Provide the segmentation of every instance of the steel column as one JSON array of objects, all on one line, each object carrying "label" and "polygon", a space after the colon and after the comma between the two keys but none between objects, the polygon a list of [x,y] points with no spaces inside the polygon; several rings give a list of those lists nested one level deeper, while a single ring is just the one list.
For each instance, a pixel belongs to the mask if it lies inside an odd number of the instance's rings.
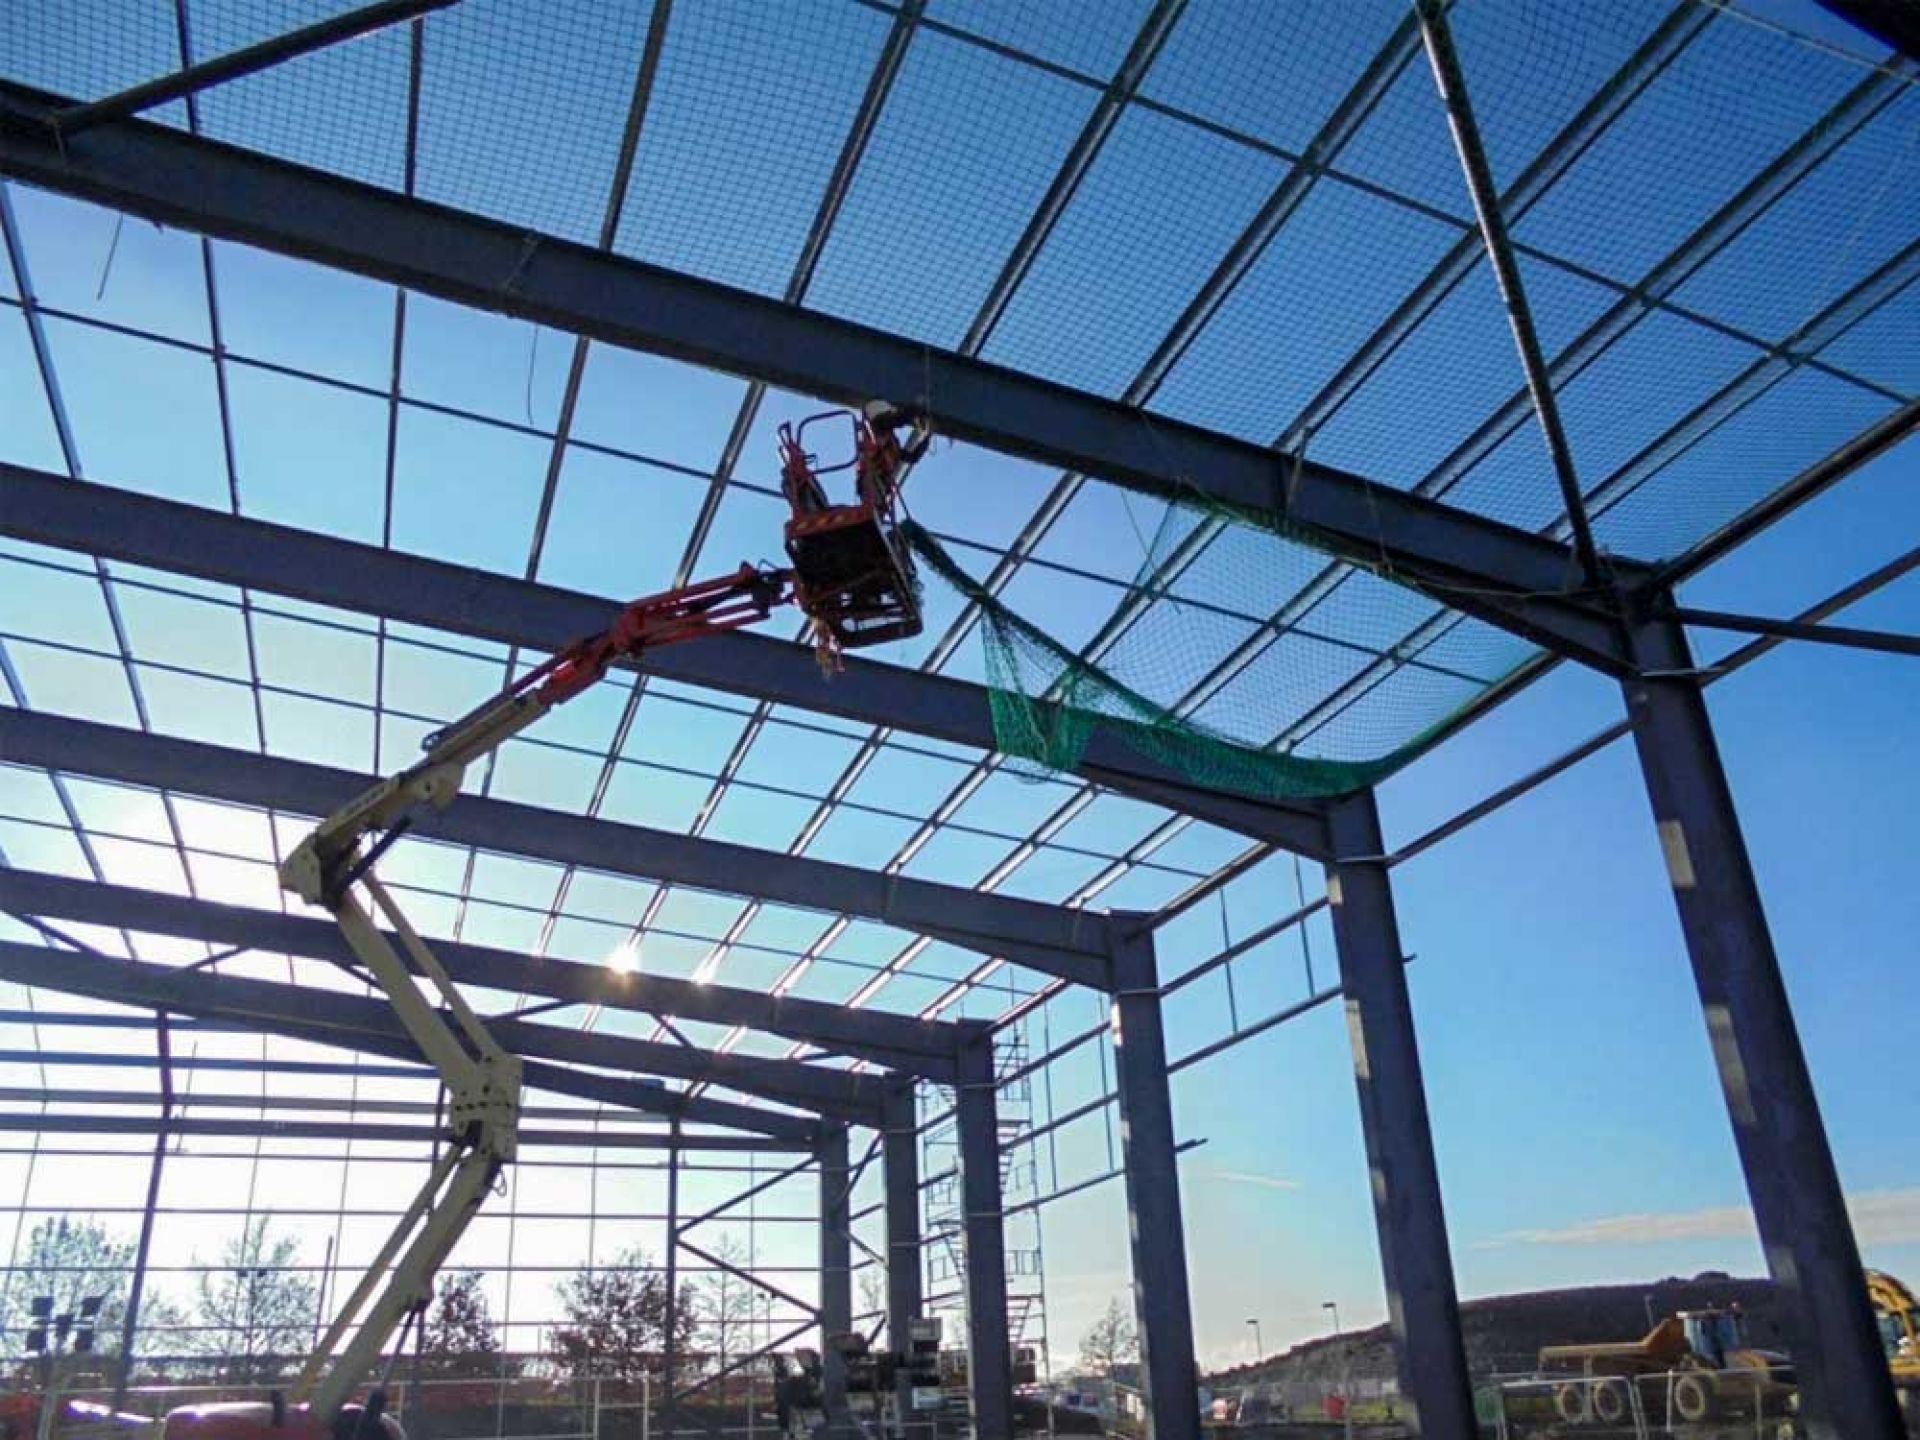
[{"label": "steel column", "polygon": [[[883,1102],[882,1161],[887,1242],[887,1348],[902,1359],[910,1352],[911,1324],[924,1310],[918,1121],[915,1087],[905,1078],[889,1090]],[[912,1383],[904,1364],[896,1370],[895,1396],[903,1422],[911,1415]]]},{"label": "steel column", "polygon": [[135,1363],[137,1334],[166,1155],[171,1139],[170,1125],[174,1117],[174,1091],[169,1017],[164,1010],[155,1013],[156,1046],[160,1075],[160,1110],[123,1325],[121,1348],[112,1403],[113,1410],[122,1410]]},{"label": "steel column", "polygon": [[665,1273],[666,1297],[663,1342],[662,1397],[670,1417],[677,1404],[678,1341],[681,1322],[681,1299],[678,1273],[679,1229],[679,1199],[681,1126],[677,1118],[670,1126],[668,1156]]},{"label": "steel column", "polygon": [[1861,1259],[1702,692],[1703,676],[1695,670],[1683,631],[1671,622],[1648,625],[1636,635],[1646,673],[1624,684],[1628,712],[1769,1271],[1786,1300],[1805,1419],[1815,1440],[1894,1440],[1903,1433],[1887,1365],[1864,1289]]},{"label": "steel column", "polygon": [[852,1332],[851,1169],[848,1132],[845,1126],[826,1127],[818,1153],[820,1196],[820,1315],[823,1408],[827,1435],[835,1440],[852,1434],[848,1406],[846,1357],[833,1344],[834,1338]]},{"label": "steel column", "polygon": [[1473,1440],[1478,1435],[1414,1023],[1376,804],[1370,790],[1343,800],[1329,815],[1331,847],[1338,858],[1328,866],[1328,889],[1354,1063],[1389,1313],[1410,1433],[1435,1440]]},{"label": "steel column", "polygon": [[990,1025],[963,1021],[955,1105],[960,1160],[964,1245],[964,1277],[968,1330],[969,1374],[975,1433],[983,1439],[1012,1435],[1012,1379],[996,1084]]},{"label": "steel column", "polygon": [[1199,1440],[1201,1429],[1197,1369],[1174,1126],[1156,959],[1148,915],[1123,916],[1138,928],[1117,935],[1112,957],[1114,1067],[1119,1104],[1133,1276],[1133,1297],[1139,1337],[1149,1440]]}]

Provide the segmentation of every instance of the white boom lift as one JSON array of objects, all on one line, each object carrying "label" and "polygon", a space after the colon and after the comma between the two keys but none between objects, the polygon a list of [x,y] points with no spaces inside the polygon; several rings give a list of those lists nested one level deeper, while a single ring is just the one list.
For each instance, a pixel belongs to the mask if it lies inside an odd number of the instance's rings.
[{"label": "white boom lift", "polygon": [[[835,668],[841,651],[917,634],[921,623],[913,564],[899,529],[899,490],[906,468],[925,451],[929,431],[904,413],[878,402],[859,413],[831,412],[780,430],[783,487],[792,509],[785,536],[792,569],[741,567],[731,574],[631,602],[605,632],[578,641],[427,740],[424,759],[363,793],[320,824],[281,865],[281,886],[332,914],[349,946],[446,1089],[446,1147],[418,1193],[314,1350],[286,1399],[186,1407],[166,1417],[164,1440],[357,1440],[403,1440],[377,1388],[364,1406],[349,1403],[400,1327],[422,1317],[436,1273],[515,1154],[522,1074],[520,1060],[496,1042],[372,868],[424,811],[443,809],[458,796],[465,771],[552,709],[596,683],[617,659],[759,623],[790,602],[806,614],[824,668]],[[854,456],[839,466],[820,467],[800,442],[807,425],[844,416],[853,425]],[[818,477],[842,469],[855,470],[855,504],[832,506]]]}]

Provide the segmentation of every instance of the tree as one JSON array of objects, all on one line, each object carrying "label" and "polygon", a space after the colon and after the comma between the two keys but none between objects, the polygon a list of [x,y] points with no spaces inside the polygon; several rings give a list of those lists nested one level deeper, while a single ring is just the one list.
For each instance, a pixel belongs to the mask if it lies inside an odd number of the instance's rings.
[{"label": "tree", "polygon": [[[699,1309],[702,1322],[701,1343],[712,1353],[717,1371],[724,1371],[735,1354],[752,1348],[750,1338],[753,1326],[761,1312],[758,1286],[729,1270],[717,1268],[703,1288]],[[749,1252],[730,1232],[713,1248],[714,1257],[739,1270],[751,1269]]]},{"label": "tree", "polygon": [[883,1317],[888,1313],[889,1293],[889,1278],[885,1265],[874,1263],[859,1271],[858,1278],[860,1314],[866,1317]]},{"label": "tree", "polygon": [[1105,1311],[1081,1340],[1081,1364],[1102,1377],[1111,1377],[1118,1366],[1135,1360],[1138,1355],[1138,1340],[1133,1313],[1119,1298],[1111,1298]]},{"label": "tree", "polygon": [[281,1377],[289,1357],[305,1354],[313,1344],[318,1313],[318,1298],[315,1284],[296,1270],[300,1247],[295,1237],[270,1237],[268,1215],[248,1222],[224,1247],[218,1263],[201,1267],[197,1279],[196,1331],[192,1348],[206,1358],[222,1362],[226,1380],[235,1383],[264,1383]]},{"label": "tree", "polygon": [[[141,1300],[135,1347],[136,1362],[133,1373],[134,1383],[153,1383],[189,1377],[189,1373],[173,1362],[193,1349],[190,1316],[171,1297],[154,1289],[150,1278]],[[118,1349],[117,1333],[112,1345]]]},{"label": "tree", "polygon": [[499,1362],[500,1346],[479,1270],[464,1270],[440,1275],[437,1292],[427,1316],[422,1353],[423,1366],[429,1374],[441,1376],[468,1376],[495,1373]]},{"label": "tree", "polygon": [[22,1254],[0,1281],[0,1353],[14,1359],[23,1354],[34,1299],[52,1296],[54,1316],[77,1315],[83,1301],[94,1296],[103,1299],[96,1320],[96,1350],[117,1349],[133,1261],[133,1243],[115,1239],[105,1228],[93,1222],[49,1216],[33,1226]]},{"label": "tree", "polygon": [[676,1348],[683,1353],[690,1347],[698,1327],[697,1298],[682,1286],[679,1306],[670,1305],[666,1276],[637,1248],[618,1255],[610,1266],[587,1266],[560,1281],[554,1288],[564,1319],[549,1331],[549,1357],[562,1372],[574,1378],[603,1377],[630,1381],[662,1370],[669,1311],[675,1311]]}]

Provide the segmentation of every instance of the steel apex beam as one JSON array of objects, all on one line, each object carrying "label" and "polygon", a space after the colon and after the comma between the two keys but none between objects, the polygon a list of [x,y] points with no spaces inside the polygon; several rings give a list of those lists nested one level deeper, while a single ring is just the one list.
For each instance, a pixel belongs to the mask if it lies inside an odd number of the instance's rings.
[{"label": "steel apex beam", "polygon": [[[590,595],[108,487],[18,465],[0,463],[0,535],[537,651],[552,651],[604,627],[625,601]],[[735,631],[659,651],[623,666],[688,684],[990,750],[997,748],[989,691],[979,685],[850,656],[841,673],[827,678],[806,648],[770,636]],[[1096,727],[1077,772],[1095,783],[1258,838],[1275,838],[1311,856],[1320,831],[1320,807],[1310,802],[1264,801],[1206,789]]]},{"label": "steel apex beam", "polygon": [[[1209,499],[1271,517],[1332,553],[1369,569],[1384,568],[1447,603],[1612,674],[1626,669],[1625,644],[1605,611],[1568,596],[1575,577],[1567,546],[1339,470],[827,315],[131,119],[104,125],[63,147],[55,143],[49,119],[71,101],[9,84],[0,88],[0,173],[141,217],[343,269],[469,306],[505,313],[614,345],[656,353],[847,404],[879,396],[926,406],[943,434],[1159,496]],[[1631,582],[1640,566],[1621,560],[1621,579]]]},{"label": "steel apex beam", "polygon": [[[419,815],[409,833],[514,855],[821,910],[830,909],[881,921],[1005,958],[1072,982],[1104,989],[1106,962],[1092,947],[1103,944],[1108,922],[1102,915],[862,870],[855,867],[574,815],[470,794],[458,797],[447,810]],[[251,806],[324,816],[364,791],[376,777],[118,727],[0,707],[0,759]]]},{"label": "steel apex beam", "polygon": [[[959,1031],[953,1024],[666,977],[626,972],[435,938],[433,952],[453,979],[462,984],[721,1025],[738,1025],[825,1047],[950,1084]],[[355,957],[335,924],[326,920],[12,868],[0,869],[0,911],[167,935],[214,944],[349,964]]]},{"label": "steel apex beam", "polygon": [[[421,1054],[387,1004],[377,1000],[334,991],[64,951],[16,942],[0,942],[0,978],[42,989],[136,1007],[238,1023],[287,1038],[418,1062]],[[556,1027],[517,1022],[492,1028],[503,1045],[524,1059],[528,1085],[676,1118],[747,1128],[787,1138],[810,1138],[816,1125],[806,1117],[780,1115],[726,1102],[709,1105],[706,1097],[691,1097],[615,1075],[595,1075],[546,1061],[569,1061],[625,1070],[629,1075],[672,1074],[692,1068],[666,1051],[697,1059],[736,1060],[623,1037],[585,1035]],[[796,1084],[778,1089],[751,1076],[711,1074],[694,1075],[785,1103],[818,1110],[840,1098]],[[845,1108],[865,1112],[863,1097],[847,1095]]]}]

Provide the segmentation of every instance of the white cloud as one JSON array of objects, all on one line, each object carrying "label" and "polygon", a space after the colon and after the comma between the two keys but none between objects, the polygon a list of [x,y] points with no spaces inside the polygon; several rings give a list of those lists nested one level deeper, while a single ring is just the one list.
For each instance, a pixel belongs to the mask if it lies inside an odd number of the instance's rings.
[{"label": "white cloud", "polygon": [[1858,1238],[1864,1244],[1884,1245],[1920,1243],[1920,1186],[1900,1189],[1863,1192],[1850,1198],[1849,1205]]},{"label": "white cloud", "polygon": [[[1559,1245],[1650,1244],[1677,1241],[1751,1238],[1756,1231],[1750,1210],[1742,1204],[1671,1212],[1649,1212],[1600,1217],[1557,1228],[1510,1230],[1480,1243],[1476,1248],[1500,1248],[1511,1245]],[[1920,1186],[1859,1192],[1849,1197],[1849,1208],[1860,1243],[1874,1245],[1920,1243]]]},{"label": "white cloud", "polygon": [[1200,1180],[1219,1181],[1281,1191],[1296,1191],[1303,1188],[1302,1182],[1287,1178],[1240,1171],[1207,1168],[1196,1171],[1195,1178]]}]

